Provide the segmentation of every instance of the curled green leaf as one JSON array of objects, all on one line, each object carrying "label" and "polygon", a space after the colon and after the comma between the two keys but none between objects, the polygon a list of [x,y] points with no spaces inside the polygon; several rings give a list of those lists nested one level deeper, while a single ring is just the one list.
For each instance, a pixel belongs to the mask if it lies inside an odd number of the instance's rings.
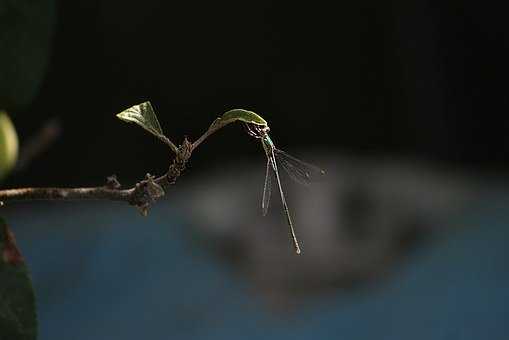
[{"label": "curled green leaf", "polygon": [[242,109],[232,109],[223,114],[219,119],[218,124],[219,122],[223,126],[236,121],[241,121],[252,124],[264,126],[268,125],[266,121],[260,116],[254,112]]},{"label": "curled green leaf", "polygon": [[197,140],[193,144],[193,149],[196,149],[204,140],[217,131],[227,125],[234,122],[239,121],[251,124],[262,126],[268,126],[267,122],[260,116],[254,112],[242,109],[233,109],[226,112],[220,117],[216,118],[205,133]]}]

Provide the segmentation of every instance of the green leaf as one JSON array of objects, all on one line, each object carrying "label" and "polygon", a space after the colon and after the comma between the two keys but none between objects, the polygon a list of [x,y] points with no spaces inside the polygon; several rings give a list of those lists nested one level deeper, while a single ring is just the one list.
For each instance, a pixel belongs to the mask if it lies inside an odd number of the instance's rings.
[{"label": "green leaf", "polygon": [[220,118],[221,125],[225,125],[239,120],[244,122],[263,126],[267,126],[267,122],[260,116],[254,112],[242,109],[235,109],[225,112]]},{"label": "green leaf", "polygon": [[226,112],[220,117],[216,118],[209,127],[206,133],[193,143],[193,149],[199,146],[204,140],[217,131],[222,128],[229,124],[237,121],[241,121],[246,123],[253,124],[266,127],[268,126],[267,122],[260,116],[254,112],[242,109],[233,109]]},{"label": "green leaf", "polygon": [[0,109],[17,110],[26,107],[34,98],[37,94],[41,84],[47,67],[56,14],[56,0],[0,0]]},{"label": "green leaf", "polygon": [[118,118],[124,121],[138,124],[140,126],[154,135],[159,138],[164,137],[160,124],[150,102],[148,101],[142,103],[138,105],[133,106],[116,115]]},{"label": "green leaf", "polygon": [[15,128],[11,121],[9,117],[5,112],[0,110],[0,180],[13,168],[16,162],[18,153],[18,140]]},{"label": "green leaf", "polygon": [[0,220],[0,339],[33,340],[37,339],[37,323],[35,305],[35,297],[30,277],[22,256],[16,245],[13,233],[9,229],[1,217]]}]

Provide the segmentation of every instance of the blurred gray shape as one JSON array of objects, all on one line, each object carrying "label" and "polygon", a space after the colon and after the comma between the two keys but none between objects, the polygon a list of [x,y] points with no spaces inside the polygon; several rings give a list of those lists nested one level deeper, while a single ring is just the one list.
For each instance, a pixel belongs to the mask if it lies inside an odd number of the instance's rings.
[{"label": "blurred gray shape", "polygon": [[[260,175],[246,167],[238,178],[237,168],[226,166],[206,179],[197,178],[195,184],[189,183],[191,175],[181,178],[168,194],[166,202],[158,203],[145,219],[128,205],[111,202],[56,202],[8,204],[1,213],[10,223],[31,270],[36,291],[41,339],[283,339],[341,338],[354,339],[485,339],[488,331],[491,339],[507,339],[508,274],[507,267],[509,233],[507,233],[509,192],[503,182],[438,173],[420,166],[419,183],[429,184],[429,190],[439,191],[448,186],[461,188],[444,203],[446,195],[416,209],[425,212],[433,208],[421,231],[439,234],[429,246],[419,248],[403,261],[396,261],[404,253],[394,251],[394,258],[385,255],[389,248],[363,246],[374,236],[342,232],[344,223],[336,225],[344,251],[313,246],[314,239],[306,241],[306,251],[300,258],[294,254],[285,232],[284,218],[276,208],[267,219],[259,219],[259,206],[240,208],[245,204],[259,204],[260,189],[254,179],[263,178],[264,164],[260,164]],[[251,279],[276,306],[287,307],[289,298],[298,293],[299,308],[292,313],[275,313],[264,304],[247,284]],[[376,249],[386,260],[365,256],[363,261],[373,263],[350,272],[352,258],[340,258],[349,252]],[[389,270],[393,273],[388,281],[376,280],[359,294],[354,290],[345,295],[340,288],[354,286],[351,277],[365,279],[378,277]],[[227,259],[234,260],[242,279],[211,256],[211,249],[224,252],[232,248]],[[264,245],[242,238],[246,231],[255,236],[258,229],[272,254],[261,254]],[[202,243],[189,241],[189,220],[195,212],[194,220],[201,220],[191,235]],[[335,185],[323,183],[324,188],[311,190],[336,190],[352,181],[342,180]],[[309,199],[296,192],[292,197],[294,207],[302,199],[309,206]],[[421,173],[428,173],[431,178],[443,178],[432,187]],[[376,268],[378,275],[361,276],[362,270]],[[310,299],[326,288],[332,292],[323,298]],[[322,262],[322,251],[330,251],[330,263]],[[328,167],[329,175],[335,161],[327,162],[315,162]],[[228,203],[233,213],[224,214],[223,205]],[[387,161],[399,169],[399,180],[404,177],[402,167]],[[210,211],[204,215],[199,215],[204,203]],[[361,167],[374,163],[350,161]],[[311,206],[320,208],[322,200],[318,200]],[[394,193],[388,200],[402,200]],[[228,218],[236,218],[238,225],[229,222]],[[390,230],[388,222],[379,226]],[[297,225],[306,230],[302,219]],[[211,195],[218,190],[223,196]],[[209,249],[196,246],[205,243]],[[304,242],[308,234],[301,233]],[[228,187],[219,190],[221,183]],[[242,185],[232,185],[240,180]]]},{"label": "blurred gray shape", "polygon": [[439,230],[441,220],[463,212],[483,189],[476,179],[436,165],[381,158],[349,158],[332,155],[316,157],[315,152],[302,159],[313,162],[328,172],[322,181],[305,188],[283,175],[289,205],[303,253],[300,257],[294,254],[278,194],[273,193],[269,214],[263,218],[261,212],[261,198],[265,163],[261,160],[255,163],[223,165],[223,168],[176,189],[171,202],[188,214],[196,227],[194,236],[207,240],[207,246],[225,260],[230,262],[264,295],[277,305],[287,306],[295,295],[314,295],[332,290],[359,287],[385,275],[408,253]]}]

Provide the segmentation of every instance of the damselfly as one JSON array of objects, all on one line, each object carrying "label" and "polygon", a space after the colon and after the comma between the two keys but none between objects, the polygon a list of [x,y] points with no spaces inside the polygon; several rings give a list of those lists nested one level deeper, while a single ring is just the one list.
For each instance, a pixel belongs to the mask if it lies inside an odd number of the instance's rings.
[{"label": "damselfly", "polygon": [[324,171],[313,165],[301,161],[281,150],[277,149],[268,134],[270,130],[268,126],[269,125],[251,122],[247,122],[243,119],[248,134],[255,138],[260,139],[267,158],[266,174],[262,200],[262,211],[264,216],[266,215],[269,207],[272,186],[274,175],[276,180],[287,221],[293,241],[296,253],[300,255],[301,251],[296,235],[288,207],[282,187],[278,169],[278,165],[285,169],[292,179],[302,184],[307,185],[326,173]]}]

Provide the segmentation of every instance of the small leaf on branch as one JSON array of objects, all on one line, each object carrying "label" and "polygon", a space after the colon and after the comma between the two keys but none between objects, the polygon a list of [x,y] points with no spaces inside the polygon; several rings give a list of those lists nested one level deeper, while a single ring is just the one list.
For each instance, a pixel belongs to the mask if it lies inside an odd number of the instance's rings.
[{"label": "small leaf on branch", "polygon": [[134,106],[116,115],[118,118],[126,122],[133,123],[137,124],[147,131],[151,133],[161,140],[164,143],[169,146],[172,151],[176,153],[178,152],[178,149],[173,142],[170,141],[164,134],[161,127],[156,115],[150,102],[148,101],[139,104]]},{"label": "small leaf on branch", "polygon": [[137,124],[154,135],[159,138],[164,137],[162,129],[156,115],[150,102],[148,101],[142,103],[138,105],[133,106],[116,115],[118,118],[124,121]]}]

